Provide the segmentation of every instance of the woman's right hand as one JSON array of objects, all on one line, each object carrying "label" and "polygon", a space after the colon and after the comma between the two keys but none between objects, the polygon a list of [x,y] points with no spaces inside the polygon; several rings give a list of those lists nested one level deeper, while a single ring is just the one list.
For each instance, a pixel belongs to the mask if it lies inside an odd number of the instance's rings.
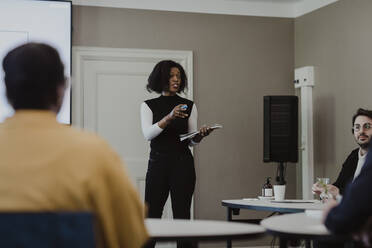
[{"label": "woman's right hand", "polygon": [[188,105],[184,104],[180,104],[176,106],[175,106],[173,110],[168,114],[170,115],[168,115],[171,120],[173,120],[177,118],[187,118],[188,116],[188,114],[184,112],[188,109],[186,108],[184,109],[181,107],[186,106]]},{"label": "woman's right hand", "polygon": [[183,106],[188,106],[185,104],[179,104],[167,115],[160,121],[158,122],[158,126],[163,129],[173,120],[177,118],[185,118],[189,115],[184,112],[185,111],[187,110],[187,107],[186,108],[182,108]]}]

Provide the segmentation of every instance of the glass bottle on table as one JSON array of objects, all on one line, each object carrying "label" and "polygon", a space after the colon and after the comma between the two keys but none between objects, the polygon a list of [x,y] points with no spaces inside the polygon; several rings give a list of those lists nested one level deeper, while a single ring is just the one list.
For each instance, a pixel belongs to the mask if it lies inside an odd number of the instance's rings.
[{"label": "glass bottle on table", "polygon": [[270,184],[271,177],[267,177],[266,179],[266,183],[263,185],[262,190],[262,196],[265,197],[273,197],[273,187],[271,183]]}]

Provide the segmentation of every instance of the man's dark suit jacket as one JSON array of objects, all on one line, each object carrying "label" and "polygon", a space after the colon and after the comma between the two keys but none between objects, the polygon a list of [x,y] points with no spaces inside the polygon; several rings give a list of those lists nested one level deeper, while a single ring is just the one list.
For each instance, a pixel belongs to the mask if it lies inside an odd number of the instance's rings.
[{"label": "man's dark suit jacket", "polygon": [[343,196],[346,186],[353,181],[354,176],[357,166],[359,157],[358,156],[359,148],[353,150],[342,165],[342,169],[336,181],[333,185],[339,188],[341,196],[342,194]]},{"label": "man's dark suit jacket", "polygon": [[[346,189],[342,199],[341,203],[330,211],[326,219],[325,224],[329,230],[335,233],[351,233],[359,230],[372,214],[372,152],[368,152],[366,161],[359,175]],[[370,147],[369,151],[371,151]]]}]

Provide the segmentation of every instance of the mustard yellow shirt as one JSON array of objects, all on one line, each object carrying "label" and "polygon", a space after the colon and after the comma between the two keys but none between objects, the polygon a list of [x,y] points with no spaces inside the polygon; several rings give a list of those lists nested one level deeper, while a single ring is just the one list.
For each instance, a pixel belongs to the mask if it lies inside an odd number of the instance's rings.
[{"label": "mustard yellow shirt", "polygon": [[59,124],[56,120],[56,116],[53,112],[47,111],[20,110],[0,125],[0,211],[92,211],[97,221],[96,227],[98,247],[110,247],[132,248],[141,247],[148,237],[144,224],[144,210],[136,191],[130,182],[119,157],[109,146],[106,142],[94,135],[79,131],[67,125]]}]

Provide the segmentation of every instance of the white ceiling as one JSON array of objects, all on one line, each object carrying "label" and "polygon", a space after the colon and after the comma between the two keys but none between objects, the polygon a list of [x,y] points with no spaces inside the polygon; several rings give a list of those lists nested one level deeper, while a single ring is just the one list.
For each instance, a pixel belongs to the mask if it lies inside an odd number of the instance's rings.
[{"label": "white ceiling", "polygon": [[157,10],[174,11],[200,13],[225,14],[238,15],[255,16],[284,17],[295,18],[339,0],[71,0],[74,5],[110,7],[136,9]]}]

